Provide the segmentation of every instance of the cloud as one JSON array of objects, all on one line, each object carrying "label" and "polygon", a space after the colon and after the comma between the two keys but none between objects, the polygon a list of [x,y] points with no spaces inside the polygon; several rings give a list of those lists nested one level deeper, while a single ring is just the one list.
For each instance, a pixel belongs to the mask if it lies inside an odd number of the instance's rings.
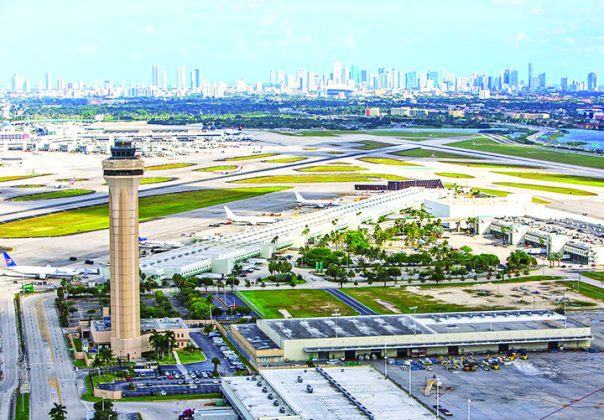
[{"label": "cloud", "polygon": [[145,32],[149,34],[151,34],[155,32],[155,29],[153,25],[151,24],[147,24],[145,28]]},{"label": "cloud", "polygon": [[521,31],[522,32],[518,32],[515,38],[514,42],[516,46],[516,47],[520,47],[528,38],[525,32]]},{"label": "cloud", "polygon": [[341,39],[340,46],[341,48],[350,49],[356,49],[357,44],[356,43],[355,39],[352,33],[350,31]]},{"label": "cloud", "polygon": [[499,6],[519,6],[523,5],[527,3],[527,0],[492,0],[492,4]]},{"label": "cloud", "polygon": [[258,22],[260,26],[269,26],[273,24],[276,21],[277,17],[275,13],[268,13],[260,18]]}]

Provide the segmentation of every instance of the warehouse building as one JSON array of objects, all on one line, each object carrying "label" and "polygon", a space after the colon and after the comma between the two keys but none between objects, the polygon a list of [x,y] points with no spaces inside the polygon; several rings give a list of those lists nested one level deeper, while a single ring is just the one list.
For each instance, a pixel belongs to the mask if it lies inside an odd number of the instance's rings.
[{"label": "warehouse building", "polygon": [[434,189],[441,189],[445,188],[440,179],[435,179],[431,180],[416,180],[394,181],[390,181],[386,184],[355,184],[355,190],[364,191],[398,191],[414,187]]},{"label": "warehouse building", "polygon": [[389,380],[385,380],[382,374],[370,367],[280,369],[262,370],[256,377],[230,377],[222,379],[221,390],[240,418],[247,420],[258,419],[354,419],[405,420],[427,419],[435,417],[432,413]]},{"label": "warehouse building", "polygon": [[[170,277],[177,273],[186,277],[206,272],[226,274],[231,272],[235,263],[254,257],[269,258],[274,251],[291,246],[302,246],[306,240],[322,236],[334,230],[355,229],[365,222],[376,220],[382,216],[397,212],[401,209],[421,204],[425,198],[438,196],[439,190],[420,188],[409,188],[404,190],[373,196],[363,200],[320,210],[296,217],[261,226],[251,226],[244,231],[205,242],[187,246],[161,253],[148,256],[140,260],[140,270],[148,276],[155,276],[159,278]],[[335,227],[332,221],[336,221]]]},{"label": "warehouse building", "polygon": [[472,352],[496,352],[507,351],[511,348],[525,348],[529,350],[576,349],[589,347],[592,337],[590,328],[550,310],[512,310],[508,311],[421,314],[413,315],[408,314],[297,319],[276,319],[258,320],[256,326],[261,333],[241,334],[234,325],[231,330],[235,339],[249,341],[253,338],[272,341],[270,364],[264,359],[248,354],[250,361],[259,366],[296,361],[340,359],[352,360],[362,357],[416,357],[428,355],[454,355]]}]

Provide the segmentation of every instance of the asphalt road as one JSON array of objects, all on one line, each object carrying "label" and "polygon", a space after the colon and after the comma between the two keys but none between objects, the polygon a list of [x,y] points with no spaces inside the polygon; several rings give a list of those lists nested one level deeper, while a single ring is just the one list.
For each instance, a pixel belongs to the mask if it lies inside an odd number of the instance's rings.
[{"label": "asphalt road", "polygon": [[65,405],[67,410],[69,419],[84,419],[86,415],[86,408],[80,400],[80,393],[78,389],[76,376],[70,359],[54,305],[54,295],[49,293],[25,297],[22,302],[22,307],[24,322],[24,336],[29,364],[31,394],[30,398],[32,419],[42,419],[48,417],[48,413],[54,402]]},{"label": "asphalt road", "polygon": [[376,312],[375,312],[366,306],[344,293],[339,289],[333,287],[324,289],[322,289],[339,300],[358,312],[361,315],[376,315]]},{"label": "asphalt road", "polygon": [[4,378],[0,383],[0,420],[9,419],[10,399],[17,383],[18,371],[18,345],[15,314],[13,300],[14,295],[5,290],[0,293],[0,342],[2,346],[2,350],[0,353],[0,365],[4,373]]}]

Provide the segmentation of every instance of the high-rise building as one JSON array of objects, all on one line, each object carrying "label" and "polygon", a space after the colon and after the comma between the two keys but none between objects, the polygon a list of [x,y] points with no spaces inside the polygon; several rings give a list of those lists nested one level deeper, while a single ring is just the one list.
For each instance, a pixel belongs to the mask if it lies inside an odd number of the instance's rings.
[{"label": "high-rise building", "polygon": [[198,90],[201,88],[202,82],[201,73],[201,69],[198,67],[193,70],[192,81],[192,86],[194,90]]},{"label": "high-rise building", "polygon": [[417,89],[418,87],[418,81],[416,72],[407,72],[405,75],[405,88],[408,89]]},{"label": "high-rise building", "polygon": [[186,88],[187,77],[186,76],[186,67],[182,66],[178,66],[180,67],[177,67],[177,82],[176,84],[177,88],[182,89]]},{"label": "high-rise building", "polygon": [[163,70],[165,71],[162,71],[161,85],[160,88],[166,90],[168,89],[168,80],[167,71]]},{"label": "high-rise building", "polygon": [[563,92],[568,90],[568,78],[566,77],[562,77],[560,81],[560,87]]},{"label": "high-rise building", "polygon": [[50,72],[46,72],[45,75],[45,83],[44,87],[46,91],[50,91],[52,88],[52,81],[51,74]]},{"label": "high-rise building", "polygon": [[340,62],[334,62],[333,64],[333,68],[332,79],[335,84],[339,84],[342,83],[342,63]]},{"label": "high-rise building", "polygon": [[160,72],[159,67],[158,65],[153,65],[152,68],[152,86],[157,87],[159,87],[159,76]]},{"label": "high-rise building", "polygon": [[594,72],[590,72],[588,75],[587,84],[587,90],[590,91],[597,91],[598,89],[598,74]]},{"label": "high-rise building", "polygon": [[509,85],[513,87],[517,87],[519,84],[518,70],[512,70],[510,73]]},{"label": "high-rise building", "polygon": [[533,72],[532,63],[529,62],[528,65],[528,85],[529,89],[535,89],[535,87],[533,84]]},{"label": "high-rise building", "polygon": [[542,73],[538,75],[538,87],[541,91],[542,90],[546,89],[546,73]]},{"label": "high-rise building", "polygon": [[113,353],[119,358],[138,359],[141,355],[140,302],[139,258],[138,234],[139,230],[138,211],[138,187],[144,173],[144,162],[136,157],[136,150],[129,139],[117,139],[111,150],[111,157],[103,161],[103,174],[109,189],[109,212],[110,224],[109,233],[110,255],[110,293],[111,325],[110,342]]},{"label": "high-rise building", "polygon": [[438,88],[439,84],[439,76],[438,71],[429,71],[427,75],[427,80],[429,80],[433,81],[433,86],[436,88]]}]

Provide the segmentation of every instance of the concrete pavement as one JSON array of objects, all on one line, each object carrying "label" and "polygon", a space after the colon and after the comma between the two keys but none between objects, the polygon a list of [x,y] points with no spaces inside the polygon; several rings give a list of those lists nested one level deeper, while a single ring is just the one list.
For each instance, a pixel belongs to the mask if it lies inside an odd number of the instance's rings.
[{"label": "concrete pavement", "polygon": [[70,419],[84,419],[86,415],[86,408],[80,400],[80,394],[73,366],[69,356],[54,304],[53,294],[48,293],[30,296],[23,299],[22,303],[24,323],[24,337],[28,354],[31,392],[31,419],[45,419],[54,402],[65,405]]},{"label": "concrete pavement", "polygon": [[2,348],[0,355],[0,364],[4,374],[4,378],[0,383],[0,420],[4,420],[9,418],[11,414],[9,411],[11,407],[10,400],[17,383],[18,371],[18,344],[15,313],[12,293],[7,291],[0,294],[0,333]]}]

